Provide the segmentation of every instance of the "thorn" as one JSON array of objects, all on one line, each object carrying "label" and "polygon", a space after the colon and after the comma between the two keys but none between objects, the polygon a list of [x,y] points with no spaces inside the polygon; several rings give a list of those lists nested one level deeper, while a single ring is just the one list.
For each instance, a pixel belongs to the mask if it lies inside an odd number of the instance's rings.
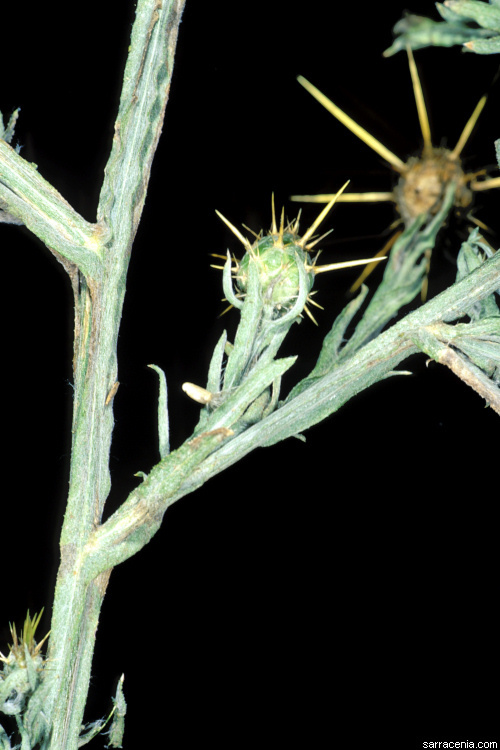
[{"label": "thorn", "polygon": [[372,272],[375,269],[377,261],[375,259],[383,254],[387,253],[394,244],[398,237],[402,234],[402,230],[399,230],[393,234],[385,244],[383,247],[374,257],[374,262],[366,267],[350,288],[349,290],[351,293],[356,291],[361,285],[364,281]]},{"label": "thorn", "polygon": [[299,209],[299,211],[295,220],[293,223],[293,228],[291,224],[291,230],[294,234],[298,234],[299,225],[302,209]]},{"label": "thorn", "polygon": [[466,124],[455,147],[449,157],[457,160],[467,142],[487,101],[487,96],[486,94],[481,97],[472,114]]},{"label": "thorn", "polygon": [[275,213],[275,209],[274,192],[272,192],[272,221],[271,234],[277,234],[276,218]]},{"label": "thorn", "polygon": [[324,208],[316,219],[297,244],[298,244],[302,247],[305,247],[307,241],[312,235],[317,228],[323,221],[335,203],[339,195],[343,194],[342,193],[349,184],[349,179],[332,198],[325,208]]},{"label": "thorn", "polygon": [[[391,192],[376,192],[354,193],[346,193],[337,197],[337,202],[350,203],[377,202],[382,202],[387,201],[396,202],[394,194],[391,190]],[[290,200],[296,202],[319,203],[327,203],[333,198],[333,194],[318,194],[316,195],[294,195],[290,196]]]},{"label": "thorn", "polygon": [[220,318],[228,312],[234,307],[231,303],[230,305],[223,310],[218,316],[218,318]]},{"label": "thorn", "polygon": [[368,259],[364,259],[342,262],[319,266],[306,266],[306,270],[311,271],[316,275],[322,273],[339,269],[374,263],[377,263],[387,258],[387,256],[383,256],[379,257],[375,256]]},{"label": "thorn", "polygon": [[320,248],[314,257],[312,264],[314,267],[316,264],[318,259],[323,251]]},{"label": "thorn", "polygon": [[322,310],[326,309],[325,308],[314,300],[315,299],[312,299],[311,295],[308,295],[307,302]]},{"label": "thorn", "polygon": [[297,81],[313,96],[335,117],[352,132],[389,163],[399,172],[406,172],[406,166],[404,162],[400,159],[345,113],[308,81],[302,76],[298,76]]},{"label": "thorn", "polygon": [[307,306],[306,304],[303,309],[304,309],[304,311],[316,326],[318,326],[318,324],[316,320]]},{"label": "thorn", "polygon": [[487,190],[500,187],[500,176],[495,178],[491,178],[486,180],[478,181],[474,181],[470,183],[471,189],[475,191],[480,191]]},{"label": "thorn", "polygon": [[262,235],[262,230],[258,233],[257,233],[246,225],[244,224],[242,224],[243,227],[252,234],[254,235],[257,240],[260,240]]},{"label": "thorn", "polygon": [[[238,299],[243,299],[246,295],[246,293],[239,293],[234,296]],[[226,297],[222,297],[224,298],[221,298],[221,302],[225,302],[228,301]],[[234,306],[233,304],[232,306]]]},{"label": "thorn", "polygon": [[[231,258],[231,264],[235,264],[230,267],[233,275],[237,274],[239,267],[238,261],[234,255]],[[213,253],[208,253],[212,257],[222,259],[227,262],[229,256]],[[214,264],[210,264],[210,267],[219,270],[224,270],[225,266],[226,265],[222,266]]]},{"label": "thorn", "polygon": [[414,59],[411,49],[407,44],[407,50],[409,65],[413,88],[416,106],[424,144],[423,151],[424,156],[429,155],[432,151],[432,146],[430,128],[425,102],[417,68]]},{"label": "thorn", "polygon": [[485,168],[472,172],[463,175],[463,180],[464,184],[475,182],[477,177],[481,177],[486,176],[487,172]]},{"label": "thorn", "polygon": [[491,234],[493,231],[490,227],[476,217],[471,214],[468,214],[467,218],[473,223],[481,229]]},{"label": "thorn", "polygon": [[278,241],[281,245],[283,243],[284,223],[284,205],[282,208],[280,223],[279,236]]},{"label": "thorn", "polygon": [[319,237],[317,239],[310,243],[306,246],[306,250],[310,250],[327,236],[333,232],[333,228],[332,228]]},{"label": "thorn", "polygon": [[249,240],[243,236],[235,226],[218,211],[215,211],[219,217],[228,227],[242,243],[246,250],[250,251],[251,247]]}]

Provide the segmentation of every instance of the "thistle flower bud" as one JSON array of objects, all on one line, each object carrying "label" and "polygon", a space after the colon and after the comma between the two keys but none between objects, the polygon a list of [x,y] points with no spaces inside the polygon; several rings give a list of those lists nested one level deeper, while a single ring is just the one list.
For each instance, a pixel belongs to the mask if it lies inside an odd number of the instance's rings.
[{"label": "thistle flower bud", "polygon": [[302,274],[306,280],[306,295],[311,291],[314,281],[314,275],[310,258],[307,252],[298,244],[299,238],[297,234],[293,229],[289,228],[286,232],[278,234],[272,233],[257,240],[239,263],[235,276],[236,285],[242,294],[246,294],[248,282],[249,264],[254,263],[258,271],[261,293],[264,304],[268,311],[268,317],[274,320],[281,317],[294,307],[300,291]]}]

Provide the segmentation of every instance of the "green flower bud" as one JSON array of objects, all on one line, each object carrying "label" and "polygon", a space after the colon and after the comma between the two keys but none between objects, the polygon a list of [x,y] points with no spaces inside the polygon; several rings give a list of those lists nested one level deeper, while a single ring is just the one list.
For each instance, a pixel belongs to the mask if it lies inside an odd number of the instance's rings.
[{"label": "green flower bud", "polygon": [[[267,320],[285,322],[285,316],[292,321],[300,316],[303,311],[316,323],[306,304],[316,304],[310,298],[315,276],[319,273],[336,269],[375,263],[385,259],[385,256],[318,266],[316,262],[318,255],[311,259],[309,252],[324,236],[312,241],[313,234],[329,212],[348,183],[346,183],[331,199],[307,231],[301,237],[298,232],[299,222],[298,218],[285,227],[283,212],[279,231],[276,224],[273,199],[272,210],[272,227],[268,235],[259,234],[253,244],[245,237],[220,213],[216,212],[243,244],[246,252],[242,259],[238,260],[228,254],[225,267],[213,266],[224,270],[223,283],[226,296],[231,305],[241,310],[243,304],[242,300],[250,291],[250,268],[253,263],[257,270],[259,292]],[[233,279],[236,285],[237,293],[233,290]],[[225,256],[214,255],[221,258]]]},{"label": "green flower bud", "polygon": [[258,271],[262,297],[266,307],[270,308],[269,318],[277,319],[293,308],[299,295],[302,275],[306,280],[306,296],[311,290],[314,283],[314,274],[311,260],[307,252],[298,244],[299,239],[295,231],[287,231],[282,234],[270,234],[256,241],[238,264],[235,278],[237,286],[241,293],[245,294],[247,290],[249,263],[255,263]]}]

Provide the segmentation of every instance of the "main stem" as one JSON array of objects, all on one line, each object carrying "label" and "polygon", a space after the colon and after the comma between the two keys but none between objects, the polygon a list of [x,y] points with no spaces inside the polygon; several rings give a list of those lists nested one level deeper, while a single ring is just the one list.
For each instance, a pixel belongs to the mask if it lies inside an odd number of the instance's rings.
[{"label": "main stem", "polygon": [[116,342],[123,301],[124,278],[118,285],[112,268],[106,268],[101,282],[90,288],[83,282],[77,305],[78,326],[75,356],[75,409],[69,496],[61,536],[61,560],[57,580],[53,610],[52,633],[48,655],[52,669],[48,671],[50,688],[44,700],[44,714],[50,716],[52,725],[51,748],[72,748],[79,734],[89,682],[95,632],[110,570],[93,581],[86,580],[83,569],[85,544],[92,532],[100,523],[104,503],[110,488],[108,461],[113,427],[112,400],[107,399],[117,376]]},{"label": "main stem", "polygon": [[125,291],[125,284],[131,248],[144,203],[151,164],[161,130],[168,94],[178,28],[184,0],[139,0],[137,7],[110,159],[107,166],[98,211],[101,262],[92,274],[84,273],[70,262],[63,261],[72,280],[75,299],[74,392],[73,436],[69,494],[60,541],[61,560],[56,583],[48,656],[42,689],[28,709],[28,722],[31,726],[32,740],[39,740],[49,731],[49,750],[76,750],[88,691],[96,628],[111,569],[93,578],[85,571],[85,546],[91,534],[100,526],[104,504],[110,490],[109,459],[113,425],[113,397],[117,387],[117,341]]}]

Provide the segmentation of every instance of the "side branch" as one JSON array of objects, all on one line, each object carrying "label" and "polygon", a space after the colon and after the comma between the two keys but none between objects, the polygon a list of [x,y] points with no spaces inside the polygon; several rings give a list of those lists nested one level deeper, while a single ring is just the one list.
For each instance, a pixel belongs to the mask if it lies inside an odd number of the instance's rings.
[{"label": "side branch", "polygon": [[[164,514],[169,506],[242,458],[257,447],[268,446],[300,433],[333,413],[358,393],[391,374],[397,365],[423,348],[420,339],[429,327],[443,320],[451,321],[464,315],[471,304],[485,298],[500,286],[500,254],[496,254],[468,276],[364,346],[355,354],[323,377],[319,378],[298,395],[283,403],[273,412],[238,434],[238,415],[228,410],[226,425],[235,431],[217,425],[218,412],[204,424],[211,428],[163,459],[140,486],[132,492],[124,503],[90,538],[84,553],[86,558],[84,565],[88,580],[133,555],[149,541],[159,528]],[[493,405],[491,388],[486,394],[483,386],[487,379],[480,377],[478,368],[468,368],[468,382]],[[456,360],[445,356],[440,359],[458,374]]]},{"label": "side branch", "polygon": [[24,224],[50,249],[54,251],[71,263],[76,265],[85,276],[94,278],[98,277],[102,242],[102,229],[97,225],[89,223],[74,210],[52,185],[41,176],[34,165],[24,159],[5,141],[0,140],[0,207]]},{"label": "side branch", "polygon": [[170,504],[169,499],[176,495],[180,486],[209,454],[217,450],[221,444],[233,435],[233,430],[222,427],[201,434],[187,442],[180,448],[164,458],[129,496],[122,506],[103,524],[92,533],[83,552],[83,568],[86,580],[90,582],[98,575],[134,555],[155,535],[160,526],[165,512]]},{"label": "side branch", "polygon": [[487,403],[496,413],[500,415],[500,389],[487,378],[481,370],[461,356],[451,348],[444,346],[437,358],[438,362],[447,366],[461,379],[487,401]]},{"label": "side branch", "polygon": [[[286,402],[264,419],[222,445],[220,449],[210,455],[181,484],[177,493],[169,499],[169,505],[190,493],[258,447],[271,445],[301,432],[335,412],[355,395],[390,374],[399,363],[422,349],[419,336],[426,328],[442,321],[452,321],[465,315],[470,307],[500,288],[500,251],[475,271],[409,315],[360,349],[355,355],[295,397]],[[491,404],[491,393],[487,398]]]},{"label": "side branch", "polygon": [[[414,336],[414,340],[421,350],[437,362],[446,366],[485,400],[492,409],[500,415],[500,388],[495,379],[490,378],[487,372],[472,361],[470,357],[458,350],[461,345],[458,337],[454,337],[454,327],[437,324],[422,329]],[[491,347],[496,349],[493,356],[497,355],[495,361],[487,360],[491,370],[499,364],[498,355],[499,344],[494,342],[500,337],[500,318],[492,318],[496,331],[492,338]],[[487,342],[483,342],[486,355],[490,352]],[[474,328],[472,323],[469,328]]]}]

